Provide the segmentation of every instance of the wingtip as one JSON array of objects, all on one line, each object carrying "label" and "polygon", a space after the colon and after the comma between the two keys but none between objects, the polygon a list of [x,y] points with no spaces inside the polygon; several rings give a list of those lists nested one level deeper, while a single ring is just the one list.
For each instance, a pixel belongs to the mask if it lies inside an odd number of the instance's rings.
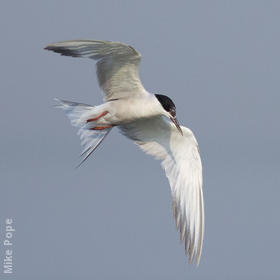
[{"label": "wingtip", "polygon": [[50,44],[46,46],[45,45],[44,50],[52,51],[55,51],[56,46],[54,45],[56,44]]},{"label": "wingtip", "polygon": [[189,254],[188,262],[191,266],[192,265],[194,261],[195,258],[195,264],[194,264],[196,268],[198,268],[200,264],[200,256],[196,256],[196,258],[193,257],[195,256],[191,257]]},{"label": "wingtip", "polygon": [[63,56],[80,57],[80,56],[76,51],[66,47],[58,44],[59,43],[56,43],[48,45],[43,49],[49,51],[54,51],[52,52],[58,53]]}]

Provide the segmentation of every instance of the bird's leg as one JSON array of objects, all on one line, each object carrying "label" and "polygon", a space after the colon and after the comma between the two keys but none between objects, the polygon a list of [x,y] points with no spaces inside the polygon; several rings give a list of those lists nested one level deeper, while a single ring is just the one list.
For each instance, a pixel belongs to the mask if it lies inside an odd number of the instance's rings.
[{"label": "bird's leg", "polygon": [[91,128],[91,130],[103,130],[107,128],[112,128],[113,126],[114,125],[110,125],[106,126],[102,126],[96,127]]},{"label": "bird's leg", "polygon": [[[87,123],[96,121],[107,114],[108,112],[109,111],[105,111],[103,112],[99,115],[97,117],[93,118],[87,120]],[[114,126],[112,125],[107,125],[105,126],[98,126],[90,128],[92,130],[103,130],[108,128],[112,128]]]},{"label": "bird's leg", "polygon": [[108,113],[108,111],[104,111],[104,112],[97,116],[98,117],[92,118],[87,120],[87,124],[89,122],[91,122],[95,121],[104,116]]}]

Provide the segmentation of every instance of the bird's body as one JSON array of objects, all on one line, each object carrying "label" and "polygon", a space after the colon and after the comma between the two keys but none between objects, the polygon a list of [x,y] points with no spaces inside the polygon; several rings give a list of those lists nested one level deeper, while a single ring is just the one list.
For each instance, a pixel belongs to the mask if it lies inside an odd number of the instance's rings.
[{"label": "bird's body", "polygon": [[191,130],[185,127],[180,126],[176,118],[176,106],[169,97],[158,94],[152,94],[145,90],[139,78],[138,69],[141,57],[140,53],[130,46],[118,42],[81,40],[75,41],[65,41],[49,45],[45,48],[66,56],[81,57],[87,57],[97,60],[97,74],[100,86],[105,94],[105,103],[95,106],[80,103],[58,100],[59,107],[65,110],[73,125],[79,128],[78,132],[84,149],[82,153],[84,160],[88,158],[91,154],[100,144],[113,127],[117,126],[123,134],[134,141],[142,150],[160,160],[170,184],[173,201],[174,216],[176,221],[176,225],[181,235],[181,240],[184,240],[186,253],[191,263],[196,256],[196,263],[199,263],[202,249],[204,230],[204,213],[202,183],[202,167],[197,142]]},{"label": "bird's body", "polygon": [[103,113],[101,112],[108,111],[108,113],[102,117],[97,121],[97,124],[118,125],[124,124],[143,118],[147,118],[157,116],[162,113],[162,108],[155,96],[149,93],[142,97],[127,97],[120,99],[110,100],[105,103],[101,105],[97,106],[98,112]]}]

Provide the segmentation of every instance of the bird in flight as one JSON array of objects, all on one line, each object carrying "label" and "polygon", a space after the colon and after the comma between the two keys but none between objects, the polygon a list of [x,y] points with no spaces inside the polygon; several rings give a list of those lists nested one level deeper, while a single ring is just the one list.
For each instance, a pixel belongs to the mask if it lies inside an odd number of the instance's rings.
[{"label": "bird in flight", "polygon": [[117,42],[93,40],[72,40],[50,44],[45,49],[59,53],[64,56],[81,57],[89,58],[97,61],[97,74],[99,84],[105,95],[105,103],[96,106],[56,99],[59,107],[65,111],[70,120],[72,125],[79,128],[78,132],[83,148],[82,156],[84,161],[93,153],[113,127],[118,127],[124,135],[132,140],[145,152],[160,160],[170,184],[173,202],[173,208],[176,226],[180,233],[180,239],[185,243],[185,252],[189,257],[190,264],[195,259],[197,265],[199,264],[202,250],[204,231],[204,208],[202,184],[202,167],[198,145],[194,135],[190,129],[179,125],[176,115],[176,107],[172,100],[165,95],[149,93],[143,86],[139,76],[139,66],[141,59],[141,54],[131,46]]}]

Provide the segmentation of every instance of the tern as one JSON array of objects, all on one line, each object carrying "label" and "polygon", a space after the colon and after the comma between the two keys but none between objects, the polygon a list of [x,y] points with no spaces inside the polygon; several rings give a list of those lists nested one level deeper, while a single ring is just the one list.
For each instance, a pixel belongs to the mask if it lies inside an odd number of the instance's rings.
[{"label": "tern", "polygon": [[185,252],[191,264],[195,258],[196,265],[200,262],[204,233],[204,206],[202,184],[202,165],[197,141],[192,131],[186,127],[180,126],[176,116],[176,107],[172,100],[165,95],[149,93],[143,86],[139,76],[139,66],[141,59],[141,54],[131,46],[118,42],[91,40],[72,40],[50,44],[45,49],[58,53],[64,56],[81,57],[89,58],[97,61],[97,75],[99,84],[105,95],[105,103],[96,106],[56,99],[59,107],[65,111],[70,120],[72,125],[79,128],[78,132],[84,149],[82,155],[85,161],[93,153],[113,127],[118,127],[122,134],[134,141],[142,150],[160,161],[170,184],[173,202],[173,209],[176,226],[180,233],[180,239],[185,245]]}]

